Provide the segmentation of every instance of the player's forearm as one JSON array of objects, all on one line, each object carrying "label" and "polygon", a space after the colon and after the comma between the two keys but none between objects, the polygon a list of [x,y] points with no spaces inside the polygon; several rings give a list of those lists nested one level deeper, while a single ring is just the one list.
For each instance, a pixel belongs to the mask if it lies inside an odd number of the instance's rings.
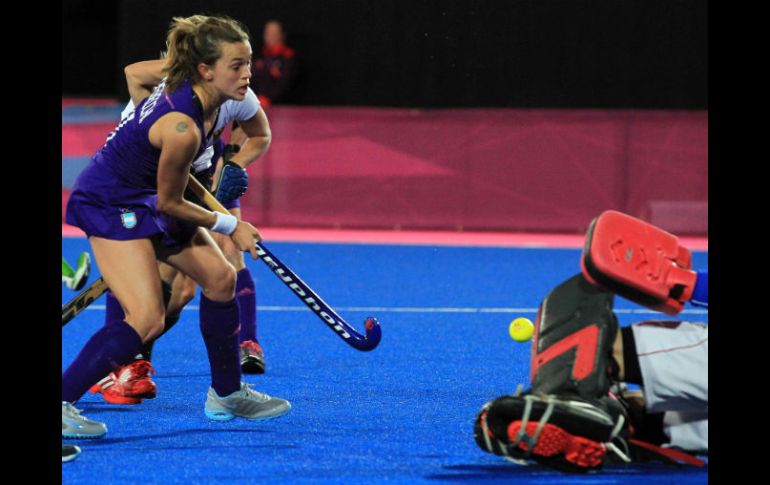
[{"label": "player's forearm", "polygon": [[149,89],[138,84],[132,82],[127,78],[128,91],[133,105],[136,106],[144,99],[150,95],[152,91]]},{"label": "player's forearm", "polygon": [[210,227],[214,224],[215,216],[207,210],[186,200],[183,194],[190,178],[188,165],[178,164],[170,158],[168,163],[159,165],[157,201],[156,206],[159,211],[167,215],[199,226]]},{"label": "player's forearm", "polygon": [[245,168],[267,151],[271,143],[271,135],[266,135],[248,138],[237,153],[231,158],[231,161],[244,168]]},{"label": "player's forearm", "polygon": [[165,64],[165,60],[154,60],[150,61],[143,61],[131,64],[124,68],[124,72],[129,93],[135,106],[151,93],[155,86],[161,82],[163,77],[162,69]]},{"label": "player's forearm", "polygon": [[216,218],[214,213],[188,201],[184,198],[168,197],[164,197],[159,193],[157,203],[157,209],[161,212],[169,216],[192,223],[199,226],[210,228],[214,225]]}]

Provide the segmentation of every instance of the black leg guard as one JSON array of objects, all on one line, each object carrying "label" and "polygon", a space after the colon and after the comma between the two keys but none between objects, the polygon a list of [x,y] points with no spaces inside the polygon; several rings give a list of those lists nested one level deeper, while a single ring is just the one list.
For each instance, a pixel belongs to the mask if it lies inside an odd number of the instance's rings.
[{"label": "black leg guard", "polygon": [[617,319],[612,310],[614,298],[613,294],[593,286],[582,275],[578,274],[558,286],[549,293],[541,305],[536,322],[531,369],[532,392],[547,394],[574,393],[585,399],[596,399],[606,395],[610,386],[610,378],[617,368],[612,355],[612,347],[618,331]]},{"label": "black leg guard", "polygon": [[610,443],[625,429],[626,415],[623,406],[608,394],[616,365],[612,357],[612,346],[618,331],[617,319],[612,310],[613,295],[590,284],[582,275],[578,274],[553,289],[543,301],[538,314],[532,348],[531,374],[532,388],[523,394],[501,397],[487,403],[477,415],[474,431],[476,442],[483,450],[516,459],[533,460],[565,471],[580,472],[601,467]]}]

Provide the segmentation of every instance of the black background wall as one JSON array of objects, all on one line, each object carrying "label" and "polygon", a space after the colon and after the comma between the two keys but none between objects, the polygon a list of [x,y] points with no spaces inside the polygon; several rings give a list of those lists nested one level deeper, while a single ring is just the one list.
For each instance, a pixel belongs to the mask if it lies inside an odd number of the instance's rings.
[{"label": "black background wall", "polygon": [[290,104],[438,107],[529,107],[707,109],[708,5],[702,0],[383,0],[365,2],[358,0],[123,0],[116,3],[75,0],[65,3],[63,93],[126,97],[121,67],[137,60],[155,58],[163,48],[170,17],[198,13],[224,13],[243,21],[251,30],[254,51],[260,49],[262,25],[272,17],[283,21],[289,33],[288,43],[297,50],[302,72]]},{"label": "black background wall", "polygon": [[90,0],[63,0],[62,8],[62,94],[93,95],[109,95],[115,93],[118,75],[122,75],[122,69],[118,69],[117,48],[117,3],[108,1],[101,2]]}]

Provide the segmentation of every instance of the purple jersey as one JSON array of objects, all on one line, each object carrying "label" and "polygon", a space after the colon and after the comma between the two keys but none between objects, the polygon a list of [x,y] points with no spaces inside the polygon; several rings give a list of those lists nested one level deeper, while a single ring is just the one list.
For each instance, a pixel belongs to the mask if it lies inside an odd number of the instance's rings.
[{"label": "purple jersey", "polygon": [[[160,150],[152,146],[149,141],[149,132],[154,123],[161,117],[171,112],[181,112],[191,117],[196,123],[201,133],[204,134],[202,114],[196,105],[191,85],[189,80],[173,93],[168,93],[165,88],[165,80],[158,85],[150,96],[144,99],[132,113],[125,118],[107,138],[106,143],[94,157],[94,163],[106,165],[123,181],[128,185],[139,188],[156,189],[157,173]],[[203,142],[194,158],[201,154],[205,147]]]},{"label": "purple jersey", "polygon": [[[81,228],[87,235],[117,240],[125,240],[146,238],[164,232],[167,244],[174,245],[184,243],[197,230],[194,226],[172,218],[157,211],[157,173],[160,151],[149,142],[149,130],[158,119],[169,112],[180,112],[192,117],[202,134],[204,133],[202,113],[195,99],[190,81],[186,82],[173,93],[166,92],[164,82],[110,133],[105,144],[92,158],[91,162],[81,173],[75,183],[67,206],[66,222]],[[201,154],[206,146],[204,139],[195,157]]]}]

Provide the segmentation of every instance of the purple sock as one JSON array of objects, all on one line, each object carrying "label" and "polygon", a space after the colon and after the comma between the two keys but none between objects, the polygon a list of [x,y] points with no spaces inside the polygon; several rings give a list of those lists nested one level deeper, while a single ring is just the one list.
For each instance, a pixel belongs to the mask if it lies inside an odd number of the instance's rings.
[{"label": "purple sock", "polygon": [[238,303],[241,328],[240,333],[240,342],[248,340],[258,342],[256,334],[256,294],[254,281],[248,268],[244,268],[237,273],[236,286],[236,299]]},{"label": "purple sock", "polygon": [[241,370],[240,363],[238,337],[239,333],[238,316],[238,307],[235,298],[227,302],[215,302],[208,299],[205,294],[201,293],[200,302],[200,327],[207,350],[211,369],[212,386],[219,396],[226,396],[240,389]]},{"label": "purple sock", "polygon": [[90,338],[76,358],[62,375],[62,401],[75,402],[94,384],[116,368],[132,361],[142,342],[140,336],[131,326],[124,322],[104,326]]},{"label": "purple sock", "polygon": [[[106,303],[105,326],[122,324],[125,320],[125,314],[119,302],[112,291],[108,291],[106,295]],[[152,347],[152,341],[149,341],[140,346],[138,353],[135,357],[149,359],[145,353],[145,347],[149,345],[150,351]]]},{"label": "purple sock", "polygon": [[125,322],[125,315],[119,302],[112,292],[108,291],[106,295],[106,302],[105,325]]}]

